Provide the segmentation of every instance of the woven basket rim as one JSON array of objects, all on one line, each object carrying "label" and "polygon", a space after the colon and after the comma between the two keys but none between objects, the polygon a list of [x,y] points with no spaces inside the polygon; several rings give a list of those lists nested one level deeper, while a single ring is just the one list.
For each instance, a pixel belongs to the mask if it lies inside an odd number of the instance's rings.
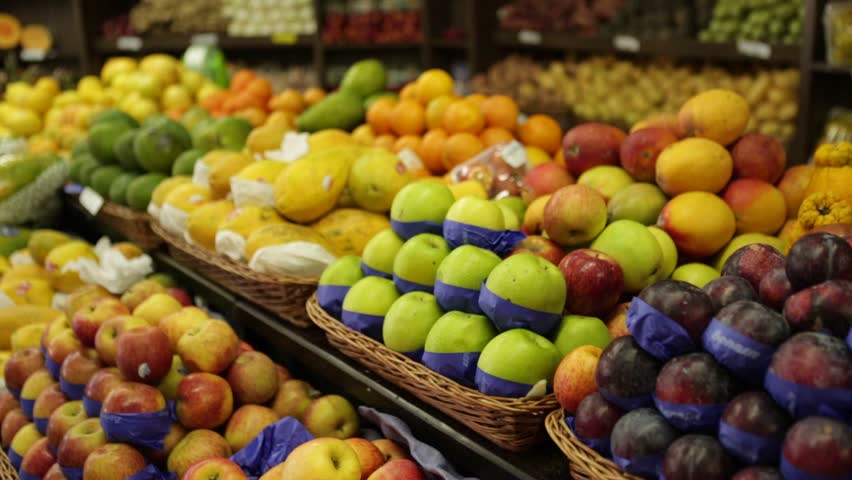
[{"label": "woven basket rim", "polygon": [[532,399],[489,396],[455,381],[428,368],[424,365],[411,359],[400,353],[391,350],[381,343],[359,332],[350,329],[341,322],[331,316],[319,305],[316,292],[309,299],[306,306],[310,318],[316,325],[328,334],[332,335],[341,340],[351,343],[352,339],[356,339],[367,342],[372,348],[373,354],[381,357],[389,363],[395,363],[410,371],[409,375],[413,376],[427,388],[427,382],[437,385],[448,399],[455,399],[477,408],[487,408],[510,412],[528,414],[532,413],[536,414],[546,411],[550,411],[558,405],[554,394],[549,394],[539,398]]},{"label": "woven basket rim", "polygon": [[565,455],[570,463],[572,470],[580,470],[582,473],[592,475],[592,478],[604,480],[642,480],[642,479],[625,472],[613,462],[602,456],[597,452],[580,441],[564,421],[565,412],[561,407],[548,414],[545,424],[549,436]]},{"label": "woven basket rim", "polygon": [[245,280],[265,283],[311,285],[318,284],[319,277],[296,276],[285,274],[271,274],[256,272],[244,264],[236,262],[222,255],[212,253],[207,250],[192,244],[179,237],[165,230],[157,221],[152,218],[150,224],[153,231],[166,242],[201,260],[205,261],[221,269],[244,278]]},{"label": "woven basket rim", "polygon": [[106,201],[101,208],[99,213],[128,220],[135,220],[147,222],[151,220],[151,216],[147,212],[137,211],[130,208],[110,201]]}]

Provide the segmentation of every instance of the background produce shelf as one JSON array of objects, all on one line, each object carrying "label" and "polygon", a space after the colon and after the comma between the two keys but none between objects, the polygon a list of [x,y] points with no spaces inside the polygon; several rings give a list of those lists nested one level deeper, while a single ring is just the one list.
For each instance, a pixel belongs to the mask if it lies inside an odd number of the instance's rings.
[{"label": "background produce shelf", "polygon": [[[124,39],[114,39],[98,38],[93,45],[93,50],[99,54],[108,55],[130,55],[160,52],[173,53],[181,53],[192,44],[196,36],[190,35],[165,34],[152,37],[124,37]],[[222,35],[216,35],[215,44],[227,52],[298,49],[310,49],[316,40],[315,35],[302,35],[291,37],[274,38],[266,37],[234,37]],[[139,49],[132,49],[126,46],[128,38],[138,38],[141,46]]]},{"label": "background produce shelf", "polygon": [[[528,452],[516,454],[493,447],[471,430],[399,389],[390,385],[331,347],[320,329],[299,329],[286,325],[274,315],[228,292],[208,279],[204,278],[161,251],[151,253],[158,270],[173,275],[181,285],[204,300],[212,310],[223,315],[242,338],[322,391],[340,393],[355,401],[399,417],[409,425],[419,438],[437,448],[464,474],[487,480],[562,480],[569,478],[568,466],[554,444],[547,442]],[[120,238],[117,233],[98,221],[76,202],[65,201],[61,228],[78,234],[93,242],[102,234]]]}]

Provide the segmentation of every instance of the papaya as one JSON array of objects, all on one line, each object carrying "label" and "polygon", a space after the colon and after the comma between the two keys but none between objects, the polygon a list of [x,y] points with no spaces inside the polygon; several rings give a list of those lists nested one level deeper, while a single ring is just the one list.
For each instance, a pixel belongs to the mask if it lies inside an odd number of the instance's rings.
[{"label": "papaya", "polygon": [[379,232],[390,227],[390,222],[387,216],[358,209],[342,208],[333,211],[310,226],[328,240],[341,255],[353,255],[360,256],[368,241]]}]

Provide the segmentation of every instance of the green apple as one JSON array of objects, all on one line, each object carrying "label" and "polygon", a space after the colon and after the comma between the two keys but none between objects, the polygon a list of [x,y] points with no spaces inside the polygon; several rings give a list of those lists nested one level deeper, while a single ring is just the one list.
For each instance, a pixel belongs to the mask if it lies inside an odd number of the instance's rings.
[{"label": "green apple", "polygon": [[424,233],[415,236],[405,242],[396,255],[393,266],[393,272],[395,276],[404,280],[422,285],[430,286],[434,284],[438,267],[451,250],[444,238],[435,234]]},{"label": "green apple", "polygon": [[392,350],[403,353],[411,353],[423,350],[429,333],[433,326],[444,313],[433,295],[425,292],[418,292],[406,293],[397,299],[386,314],[383,326],[383,339],[386,346]]},{"label": "green apple", "polygon": [[448,254],[440,264],[435,279],[448,285],[474,290],[479,290],[482,283],[501,260],[495,253],[472,245],[462,245]]},{"label": "green apple", "polygon": [[662,265],[663,257],[659,242],[649,229],[640,223],[630,220],[618,220],[606,227],[592,243],[590,248],[604,252],[614,258],[621,266],[624,273],[624,281],[625,291],[629,293],[639,291],[656,280],[656,276]]},{"label": "green apple", "polygon": [[393,267],[396,255],[402,246],[404,242],[390,227],[378,233],[366,244],[362,254],[362,262],[369,267],[389,275],[393,274]]},{"label": "green apple", "polygon": [[395,301],[399,298],[399,294],[392,281],[384,278],[368,276],[358,281],[351,287],[344,300],[343,305],[343,310],[356,313],[378,316],[384,316]]},{"label": "green apple", "polygon": [[[479,370],[496,377],[506,380],[532,386],[542,381],[552,384],[553,376],[562,356],[554,344],[546,338],[526,329],[514,329],[502,333],[498,335],[488,343],[482,352],[477,365]],[[477,385],[483,390],[481,382],[477,381]]]},{"label": "green apple", "polygon": [[553,263],[538,256],[526,253],[509,256],[493,269],[486,282],[487,288],[496,295],[513,303],[533,310],[550,313],[561,314],[564,308],[566,297],[566,286],[564,277],[560,270]]},{"label": "green apple", "polygon": [[508,230],[520,230],[520,222],[515,212],[508,206],[498,202],[494,202],[500,209],[503,215],[504,219],[504,228]]},{"label": "green apple", "polygon": [[319,285],[330,285],[349,286],[353,285],[365,276],[360,266],[361,258],[357,256],[349,255],[339,258],[324,270],[319,280]]},{"label": "green apple", "polygon": [[577,184],[588,186],[598,191],[605,199],[609,200],[617,193],[636,181],[621,167],[609,165],[601,165],[589,169],[583,172],[577,179]]},{"label": "green apple", "polygon": [[436,321],[426,338],[424,350],[428,352],[439,353],[452,353],[481,352],[485,347],[498,333],[489,319],[483,315],[472,314],[456,311],[446,313]]},{"label": "green apple", "polygon": [[628,186],[614,194],[607,203],[608,217],[610,222],[623,219],[633,220],[646,225],[655,225],[660,213],[668,199],[660,188],[650,183],[635,183]]},{"label": "green apple", "polygon": [[507,196],[496,200],[497,203],[509,207],[515,214],[517,218],[522,220],[525,216],[526,209],[526,205],[523,199],[519,196]]},{"label": "green apple", "polygon": [[598,318],[594,317],[578,315],[566,315],[556,330],[553,336],[554,343],[562,356],[566,356],[573,350],[578,347],[586,345],[595,345],[602,349],[606,348],[612,339],[611,335],[605,323]]},{"label": "green apple", "polygon": [[505,230],[505,225],[504,214],[497,204],[487,200],[469,196],[457,200],[447,212],[446,219],[455,221],[460,223],[472,225],[495,230]]},{"label": "green apple", "polygon": [[433,181],[421,180],[410,184],[401,189],[394,198],[389,218],[402,222],[429,221],[441,224],[455,201],[452,192],[447,185]]},{"label": "green apple", "polygon": [[702,263],[688,263],[677,268],[672,274],[672,279],[687,282],[692,284],[699,288],[703,288],[709,282],[720,276],[720,272],[712,267]]},{"label": "green apple", "polygon": [[667,232],[660,228],[655,226],[650,226],[647,229],[657,240],[661,249],[663,260],[656,276],[654,280],[661,280],[669,278],[676,267],[678,262],[678,253],[677,248],[674,242]]}]

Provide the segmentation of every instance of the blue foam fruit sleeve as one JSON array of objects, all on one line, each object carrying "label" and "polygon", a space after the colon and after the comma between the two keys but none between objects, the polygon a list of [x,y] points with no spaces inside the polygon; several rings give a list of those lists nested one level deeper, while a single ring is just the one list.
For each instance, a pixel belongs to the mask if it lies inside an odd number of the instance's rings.
[{"label": "blue foam fruit sleeve", "polygon": [[343,310],[342,315],[342,320],[345,325],[351,329],[364,334],[378,341],[382,341],[382,335],[384,316],[365,314],[353,312],[347,310]]},{"label": "blue foam fruit sleeve", "polygon": [[719,441],[728,453],[748,465],[762,464],[769,465],[777,465],[781,454],[783,442],[783,435],[776,437],[767,437],[753,434],[736,428],[724,421],[720,421],[718,435]]},{"label": "blue foam fruit sleeve", "polygon": [[60,377],[59,382],[61,391],[71,400],[82,400],[86,384],[69,383],[62,377]]},{"label": "blue foam fruit sleeve", "polygon": [[427,233],[434,234],[439,236],[443,236],[443,224],[430,221],[422,221],[404,222],[391,219],[391,228],[398,236],[404,240],[407,240],[419,234]]},{"label": "blue foam fruit sleeve", "polygon": [[611,458],[612,454],[610,445],[611,445],[609,437],[603,438],[587,438],[577,435],[575,427],[575,417],[566,415],[565,420],[566,424],[580,441],[597,452],[605,458]]},{"label": "blue foam fruit sleeve", "polygon": [[776,347],[756,341],[714,318],[702,336],[702,343],[705,350],[709,353],[721,364],[743,379],[753,384],[761,384]]},{"label": "blue foam fruit sleeve", "polygon": [[399,292],[403,294],[413,292],[420,292],[433,293],[433,286],[410,281],[402,278],[395,274],[393,274],[392,279],[395,286]]},{"label": "blue foam fruit sleeve", "polygon": [[483,314],[479,304],[480,289],[470,289],[452,285],[436,280],[434,285],[433,292],[439,304],[444,311],[458,311],[475,314]]},{"label": "blue foam fruit sleeve", "polygon": [[544,312],[531,309],[515,304],[508,300],[502,298],[495,294],[487,287],[486,282],[483,282],[479,297],[479,306],[484,313],[495,325],[501,332],[519,328],[528,329],[540,335],[547,336],[562,321],[562,315],[558,313]]},{"label": "blue foam fruit sleeve", "polygon": [[630,304],[627,315],[626,324],[628,329],[641,348],[654,357],[664,362],[674,357],[695,351],[697,347],[688,333],[683,327],[655,308],[637,297],[634,297]]},{"label": "blue foam fruit sleeve", "polygon": [[284,461],[287,457],[296,447],[313,439],[313,435],[306,430],[299,421],[291,417],[286,417],[268,426],[245,447],[232,455],[230,459],[240,466],[247,475],[258,477]]},{"label": "blue foam fruit sleeve", "polygon": [[500,378],[483,371],[477,367],[475,375],[475,383],[479,391],[484,394],[492,396],[518,398],[524,397],[532,390],[533,385],[526,384]]},{"label": "blue foam fruit sleeve", "polygon": [[331,316],[339,320],[341,319],[343,302],[347,294],[351,287],[338,285],[319,285],[317,288],[317,300],[320,306]]},{"label": "blue foam fruit sleeve", "polygon": [[362,273],[367,276],[374,276],[388,279],[392,279],[392,273],[384,272],[381,271],[369,266],[362,259],[361,264]]},{"label": "blue foam fruit sleeve", "polygon": [[422,362],[430,369],[468,387],[474,387],[477,365],[481,352],[441,353],[427,351],[423,353]]},{"label": "blue foam fruit sleeve", "polygon": [[796,418],[802,418],[808,416],[825,416],[839,419],[845,422],[852,422],[852,388],[820,388],[801,385],[782,379],[771,371],[767,371],[764,382],[764,386],[774,400]]},{"label": "blue foam fruit sleeve", "polygon": [[654,396],[654,402],[656,407],[669,423],[679,430],[686,432],[693,432],[714,433],[718,428],[719,422],[727,404],[679,404],[667,402],[659,399]]},{"label": "blue foam fruit sleeve", "polygon": [[161,451],[163,447],[163,440],[169,433],[172,420],[167,407],[157,412],[125,414],[111,413],[101,413],[100,422],[103,429],[110,441],[125,443],[141,447],[146,447]]},{"label": "blue foam fruit sleeve", "polygon": [[514,230],[495,230],[446,219],[443,226],[443,235],[450,247],[454,249],[462,245],[469,244],[491,251],[501,257],[508,255],[516,245],[525,239],[526,235],[522,232]]},{"label": "blue foam fruit sleeve", "polygon": [[99,417],[102,406],[102,402],[94,400],[84,395],[82,399],[83,406],[88,418],[92,418]]}]

